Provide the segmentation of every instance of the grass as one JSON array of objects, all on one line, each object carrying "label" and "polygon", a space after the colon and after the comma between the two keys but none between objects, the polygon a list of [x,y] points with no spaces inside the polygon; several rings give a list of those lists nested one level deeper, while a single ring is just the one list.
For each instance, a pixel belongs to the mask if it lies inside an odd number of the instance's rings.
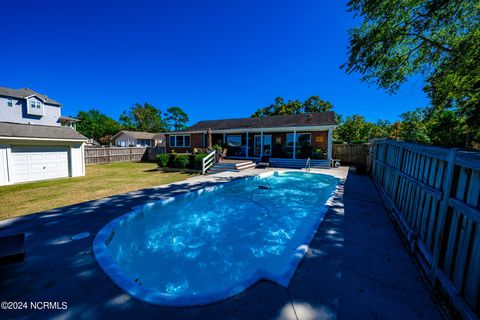
[{"label": "grass", "polygon": [[86,166],[86,175],[82,177],[50,180],[0,187],[0,220],[78,203],[141,189],[183,180],[193,175],[184,173],[155,171],[157,165],[153,163],[139,163],[126,162],[120,163]]}]

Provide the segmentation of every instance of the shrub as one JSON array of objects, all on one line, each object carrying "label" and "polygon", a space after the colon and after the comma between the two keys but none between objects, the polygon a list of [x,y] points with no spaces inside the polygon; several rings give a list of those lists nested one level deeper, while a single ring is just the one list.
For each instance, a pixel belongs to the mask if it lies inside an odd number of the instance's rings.
[{"label": "shrub", "polygon": [[353,140],[352,139],[351,144],[363,144],[368,142],[364,140],[363,140]]},{"label": "shrub", "polygon": [[176,155],[174,159],[174,164],[176,168],[178,168],[183,169],[187,167],[190,161],[188,155]]},{"label": "shrub", "polygon": [[211,147],[217,152],[222,152],[223,150],[222,146],[218,144],[216,144]]},{"label": "shrub", "polygon": [[162,153],[156,156],[156,161],[159,167],[167,167],[168,165],[169,160],[170,156],[168,154]]},{"label": "shrub", "polygon": [[337,140],[333,140],[333,142],[331,143],[336,144],[342,144],[346,143],[342,140],[338,139]]},{"label": "shrub", "polygon": [[207,153],[199,153],[195,155],[194,161],[194,165],[195,169],[201,170],[202,168],[202,161],[207,155]]}]

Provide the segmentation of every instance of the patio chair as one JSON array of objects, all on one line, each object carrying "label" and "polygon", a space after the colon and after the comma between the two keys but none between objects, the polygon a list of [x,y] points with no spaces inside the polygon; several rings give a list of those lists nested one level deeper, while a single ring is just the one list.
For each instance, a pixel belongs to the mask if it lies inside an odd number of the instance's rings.
[{"label": "patio chair", "polygon": [[222,162],[225,158],[227,154],[227,149],[225,148],[221,151],[223,152],[217,153],[217,162]]},{"label": "patio chair", "polygon": [[256,168],[264,168],[264,169],[268,167],[270,167],[270,162],[269,160],[270,158],[266,156],[263,156],[260,161],[256,164]]}]

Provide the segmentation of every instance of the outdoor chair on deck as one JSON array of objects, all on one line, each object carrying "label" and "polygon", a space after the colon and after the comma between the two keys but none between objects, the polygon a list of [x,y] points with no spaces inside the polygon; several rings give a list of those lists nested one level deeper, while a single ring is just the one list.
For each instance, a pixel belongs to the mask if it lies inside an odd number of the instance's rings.
[{"label": "outdoor chair on deck", "polygon": [[263,156],[259,162],[257,163],[256,167],[259,168],[265,168],[270,167],[269,157]]},{"label": "outdoor chair on deck", "polygon": [[217,159],[218,161],[216,162],[222,162],[226,157],[227,153],[227,149],[225,148],[224,148],[221,153],[217,153]]}]

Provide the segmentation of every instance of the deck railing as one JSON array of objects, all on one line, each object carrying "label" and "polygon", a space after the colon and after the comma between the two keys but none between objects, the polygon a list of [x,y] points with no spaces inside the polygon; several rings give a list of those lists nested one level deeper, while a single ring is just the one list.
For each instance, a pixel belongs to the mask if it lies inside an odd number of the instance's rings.
[{"label": "deck railing", "polygon": [[202,174],[205,175],[208,169],[214,164],[215,160],[216,151],[211,151],[207,156],[202,159]]},{"label": "deck railing", "polygon": [[480,314],[480,153],[426,146],[390,140],[379,140],[371,143],[369,158],[371,174],[392,216],[399,226],[408,241],[411,250],[428,276],[433,286],[440,289],[447,294],[454,307],[464,319],[477,319]]}]

